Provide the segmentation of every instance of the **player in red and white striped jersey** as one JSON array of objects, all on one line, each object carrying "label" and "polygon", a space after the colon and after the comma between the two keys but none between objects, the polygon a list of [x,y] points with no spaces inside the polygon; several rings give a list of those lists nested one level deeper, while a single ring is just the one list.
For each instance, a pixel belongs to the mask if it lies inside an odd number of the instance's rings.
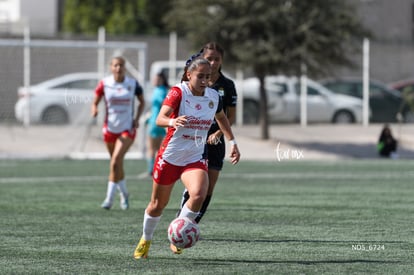
[{"label": "player in red and white striped jersey", "polygon": [[[167,134],[159,150],[154,167],[153,178],[153,187],[151,199],[145,211],[143,225],[143,234],[134,252],[134,259],[147,258],[154,231],[169,200],[171,192],[175,182],[180,179],[191,196],[181,210],[180,217],[188,217],[195,220],[206,196],[208,186],[207,161],[203,154],[208,131],[215,118],[221,130],[232,145],[230,151],[231,163],[236,164],[240,160],[240,154],[231,129],[230,124],[222,108],[222,104],[217,91],[207,87],[211,72],[211,65],[207,60],[199,57],[195,57],[187,61],[182,83],[171,88],[164,102],[157,119],[157,125],[169,128]],[[182,250],[172,247],[174,253],[180,254]]]},{"label": "player in red and white striped jersey", "polygon": [[[111,61],[110,67],[112,74],[101,80],[95,90],[95,97],[92,106],[92,116],[96,116],[98,112],[98,105],[103,97],[105,103],[106,111],[103,129],[103,137],[111,158],[110,163],[110,169],[106,197],[101,207],[108,210],[112,207],[113,199],[117,189],[120,191],[121,203],[121,208],[125,210],[129,208],[128,193],[124,176],[123,162],[125,154],[133,143],[136,135],[136,129],[139,125],[139,119],[144,109],[145,102],[142,88],[136,80],[129,77],[125,74],[125,60],[121,57],[114,57]],[[139,102],[138,109],[134,113],[135,103],[135,96]]]}]

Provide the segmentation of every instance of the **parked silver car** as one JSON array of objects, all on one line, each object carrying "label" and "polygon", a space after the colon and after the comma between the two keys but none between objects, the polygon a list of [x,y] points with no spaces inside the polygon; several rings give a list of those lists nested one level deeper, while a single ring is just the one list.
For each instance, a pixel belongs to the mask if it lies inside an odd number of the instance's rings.
[{"label": "parked silver car", "polygon": [[[308,78],[307,83],[307,121],[312,123],[319,122],[346,123],[362,122],[362,100],[354,97],[336,94],[314,81]],[[295,77],[279,76],[269,76],[265,78],[265,87],[268,98],[268,115],[271,122],[296,122],[300,121],[300,84],[299,79]],[[259,82],[257,78],[248,78],[237,84],[238,93],[243,93],[243,117],[244,123],[251,124],[258,122],[259,114]]]},{"label": "parked silver car", "polygon": [[23,122],[28,114],[31,123],[61,124],[72,123],[83,119],[87,119],[90,115],[89,111],[94,95],[94,90],[99,81],[99,77],[97,73],[74,73],[57,77],[32,86],[27,89],[23,87],[18,88],[18,94],[19,98],[15,106],[15,115],[17,120]]}]

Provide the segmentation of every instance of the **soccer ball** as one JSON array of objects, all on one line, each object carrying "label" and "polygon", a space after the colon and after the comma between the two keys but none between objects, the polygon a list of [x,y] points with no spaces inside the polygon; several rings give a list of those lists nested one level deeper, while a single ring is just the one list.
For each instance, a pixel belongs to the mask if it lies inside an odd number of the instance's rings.
[{"label": "soccer ball", "polygon": [[168,228],[168,238],[170,242],[174,245],[179,248],[189,248],[195,245],[199,238],[200,232],[198,225],[194,221],[187,217],[178,217],[171,222]]}]

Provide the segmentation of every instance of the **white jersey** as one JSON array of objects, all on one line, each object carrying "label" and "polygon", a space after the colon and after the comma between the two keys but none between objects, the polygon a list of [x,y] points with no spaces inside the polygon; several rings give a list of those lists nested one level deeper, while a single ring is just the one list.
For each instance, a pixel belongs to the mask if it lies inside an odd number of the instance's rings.
[{"label": "white jersey", "polygon": [[124,81],[120,83],[115,81],[113,75],[110,75],[101,80],[95,90],[95,95],[104,96],[106,107],[105,126],[107,130],[113,133],[119,133],[131,129],[133,125],[134,105],[134,97],[142,94],[142,88],[135,79],[125,76]]},{"label": "white jersey", "polygon": [[218,92],[210,88],[206,88],[203,96],[194,96],[189,89],[186,83],[181,83],[170,90],[163,104],[172,107],[174,111],[171,116],[173,118],[184,115],[187,116],[187,122],[185,126],[176,128],[170,127],[169,128],[161,149],[162,159],[174,165],[180,166],[184,166],[190,163],[193,163],[202,159],[208,131],[214,120],[215,113],[222,110],[222,106]]}]

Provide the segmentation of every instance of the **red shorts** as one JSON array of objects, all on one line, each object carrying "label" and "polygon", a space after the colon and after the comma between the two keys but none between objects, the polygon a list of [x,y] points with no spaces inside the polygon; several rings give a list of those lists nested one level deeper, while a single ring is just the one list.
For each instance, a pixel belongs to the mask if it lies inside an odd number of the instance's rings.
[{"label": "red shorts", "polygon": [[117,139],[121,136],[124,137],[128,137],[133,140],[135,139],[136,133],[136,129],[134,128],[130,130],[125,130],[122,132],[118,133],[114,133],[110,132],[104,125],[103,132],[103,138],[105,143],[115,143]]},{"label": "red shorts", "polygon": [[201,169],[207,172],[208,170],[207,160],[203,159],[193,163],[188,164],[185,166],[177,166],[169,163],[163,160],[161,155],[158,155],[155,161],[154,169],[153,174],[153,179],[157,184],[164,185],[169,185],[173,184],[180,178],[181,174],[187,171],[195,169]]}]

